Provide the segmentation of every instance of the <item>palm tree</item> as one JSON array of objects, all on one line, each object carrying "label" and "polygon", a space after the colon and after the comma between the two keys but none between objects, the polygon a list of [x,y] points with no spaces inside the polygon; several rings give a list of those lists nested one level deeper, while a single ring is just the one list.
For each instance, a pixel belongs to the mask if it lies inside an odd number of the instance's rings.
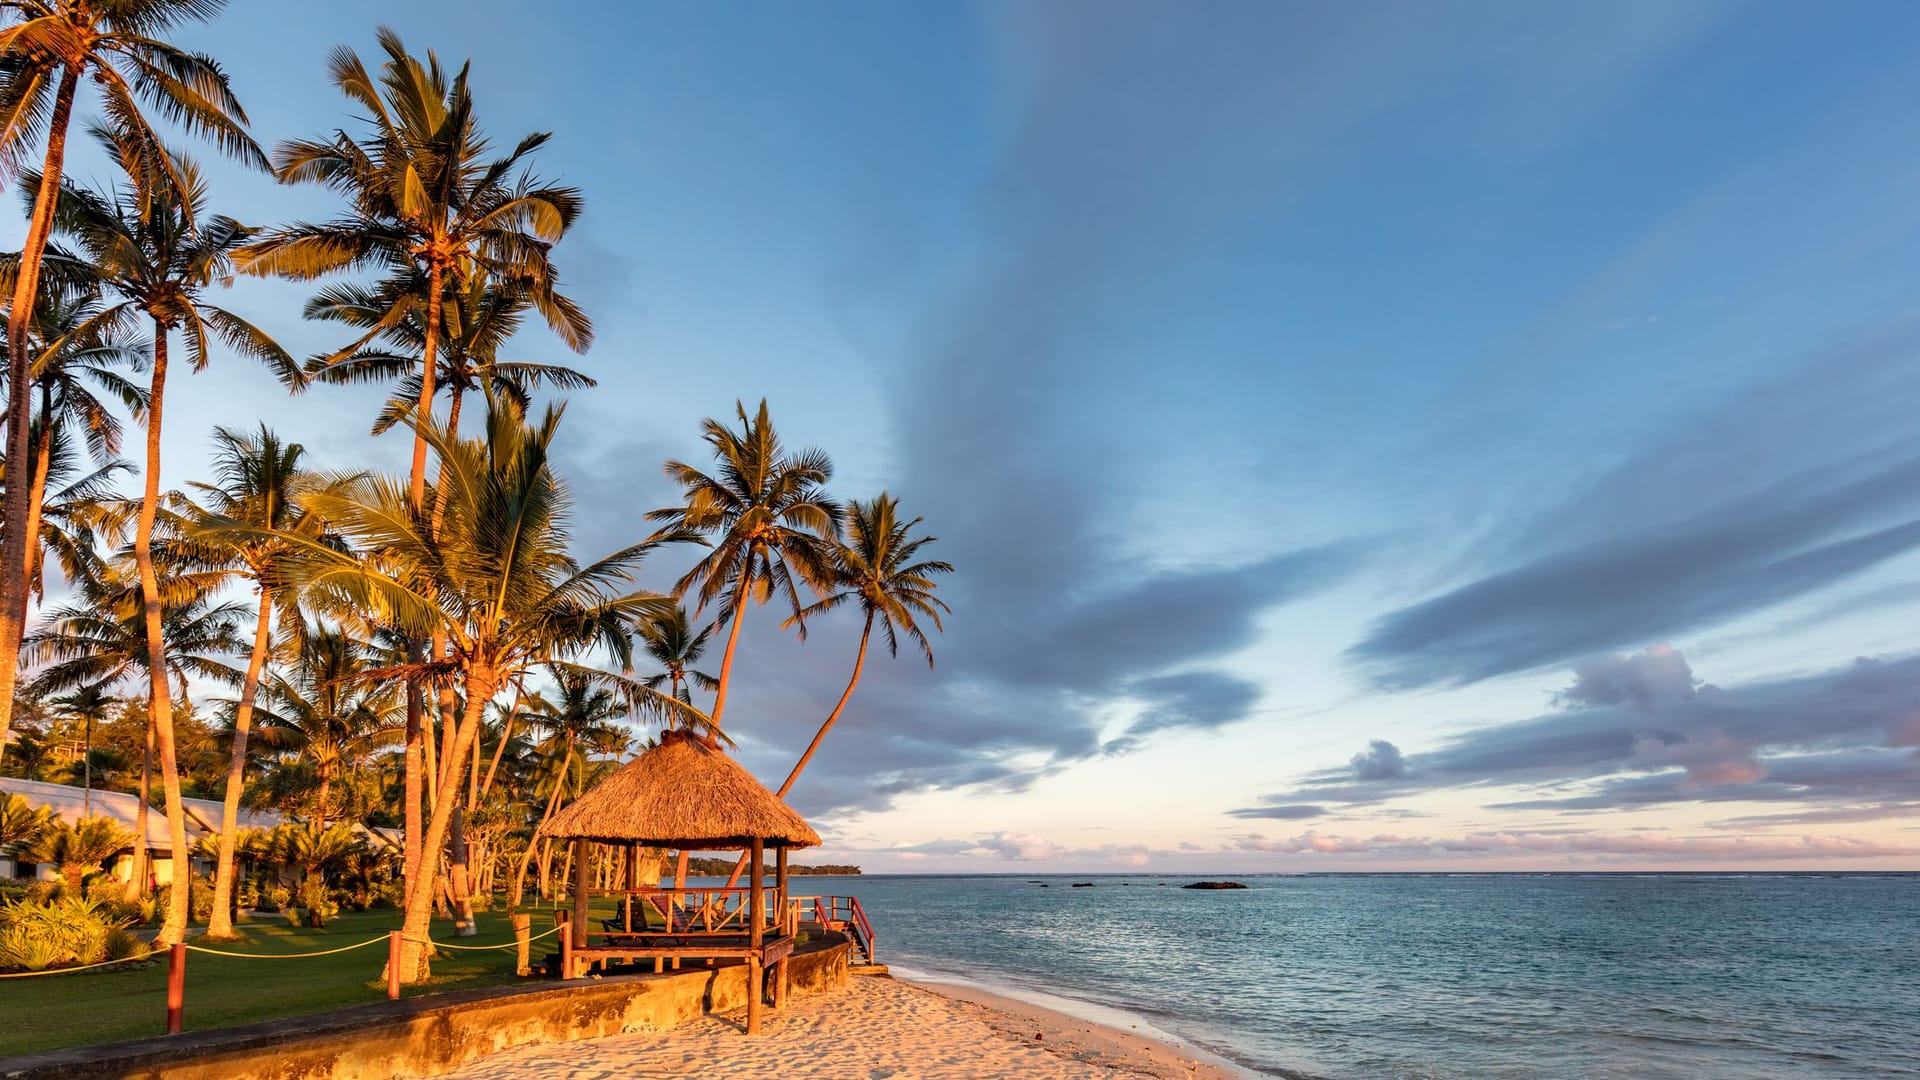
[{"label": "palm tree", "polygon": [[[43,830],[22,852],[27,859],[36,863],[56,863],[64,879],[67,891],[74,896],[81,895],[85,873],[130,845],[134,839],[131,833],[110,818],[84,816],[76,825],[58,821]],[[177,865],[185,865],[184,857],[175,860]],[[186,852],[183,845],[175,851]]]},{"label": "palm tree", "polygon": [[[113,482],[132,467],[126,461],[113,460],[83,473],[70,434],[58,428],[44,444],[36,437],[37,450],[42,451],[31,479],[51,489],[36,502],[32,515],[38,542],[29,546],[28,555],[35,560],[30,595],[43,596],[41,564],[50,553],[69,584],[96,577],[101,573],[99,538],[121,531],[126,507]],[[4,490],[4,463],[0,461],[0,491]]]},{"label": "palm tree", "polygon": [[932,649],[918,621],[924,617],[940,632],[942,613],[951,613],[947,605],[932,594],[937,587],[934,576],[953,572],[953,567],[944,561],[919,559],[920,550],[937,538],[910,535],[922,518],[900,521],[897,499],[884,492],[870,502],[852,502],[847,520],[847,542],[835,551],[839,588],[806,610],[812,616],[856,600],[865,619],[850,682],[777,793],[785,798],[841,713],[859,681],[871,635],[877,621],[883,629],[890,656],[897,656],[899,636],[907,636],[920,646],[931,669],[934,662]]},{"label": "palm tree", "polygon": [[693,667],[705,652],[713,626],[704,627],[696,634],[691,631],[690,621],[684,607],[676,605],[670,613],[658,618],[643,620],[635,627],[636,642],[664,670],[642,680],[648,687],[659,690],[664,684],[674,698],[688,703],[692,702],[690,685],[707,692],[717,690],[718,682],[714,677]]},{"label": "palm tree", "polygon": [[[476,740],[485,710],[496,694],[535,663],[566,671],[580,669],[567,658],[600,645],[623,667],[630,661],[627,622],[665,609],[670,601],[646,591],[617,592],[653,544],[643,541],[583,567],[567,553],[570,495],[550,466],[549,451],[562,411],[550,407],[537,424],[490,398],[484,432],[473,439],[450,439],[441,427],[426,428],[427,440],[445,469],[447,499],[436,531],[430,511],[391,477],[366,477],[304,497],[304,502],[357,547],[385,555],[379,562],[360,559],[308,538],[285,537],[298,556],[289,569],[316,604],[405,630],[418,640],[438,631],[447,637],[449,655],[388,670],[397,676],[454,679],[465,700],[447,758],[462,762]],[[411,942],[425,941],[433,902],[430,889],[411,888],[402,931]],[[423,838],[423,852],[438,853],[446,840],[457,798],[437,799]],[[669,713],[703,719],[697,710],[632,682],[623,691],[656,699],[655,706]],[[402,959],[401,977],[413,982],[426,974],[425,953],[410,943]]]},{"label": "palm tree", "polygon": [[[466,65],[450,78],[432,51],[423,62],[408,52],[396,32],[383,26],[377,36],[386,57],[377,80],[357,54],[344,46],[329,56],[330,77],[343,94],[366,115],[367,131],[359,138],[342,129],[322,138],[282,142],[274,153],[275,174],[285,183],[317,183],[332,189],[348,202],[345,215],[322,223],[299,222],[269,231],[239,254],[238,264],[244,272],[311,281],[343,270],[380,268],[389,275],[369,297],[378,314],[364,334],[322,362],[346,362],[376,338],[414,316],[420,331],[420,379],[409,493],[416,505],[425,497],[427,441],[419,434],[431,426],[446,287],[486,278],[514,282],[567,345],[581,351],[591,342],[591,321],[559,291],[550,252],[581,211],[581,196],[575,188],[539,182],[526,167],[527,157],[551,137],[547,132],[527,135],[507,155],[489,160],[491,146],[477,125]],[[405,881],[410,894],[419,876],[423,738],[417,687],[408,702]],[[322,311],[332,302],[324,292],[317,302]]]},{"label": "palm tree", "polygon": [[667,523],[654,537],[663,541],[703,540],[713,549],[674,586],[676,600],[698,584],[699,611],[718,599],[717,625],[732,622],[717,682],[711,722],[721,726],[744,609],[749,600],[764,604],[778,592],[792,606],[792,623],[805,638],[804,608],[794,580],[796,576],[823,593],[833,579],[833,550],[843,511],[822,489],[833,471],[829,457],[813,448],[789,455],[775,434],[764,398],[751,418],[737,401],[738,431],[711,417],[703,422],[704,438],[714,453],[718,467],[713,475],[674,459],[664,464],[665,473],[684,489],[684,505],[651,511],[647,518]]},{"label": "palm tree", "polygon": [[[29,382],[29,328],[40,287],[42,263],[61,190],[67,138],[78,89],[84,78],[100,91],[103,114],[123,134],[137,166],[129,175],[168,178],[181,189],[181,170],[147,119],[149,109],[245,163],[267,166],[265,156],[245,131],[247,118],[218,63],[209,57],[177,48],[158,37],[184,23],[209,18],[223,6],[223,0],[7,0],[0,8],[19,20],[0,30],[0,169],[17,169],[44,136],[46,140],[8,316],[8,385],[19,399]],[[0,536],[0,715],[9,729],[18,655],[24,627],[28,534],[26,501],[7,500]],[[4,453],[13,462],[29,461],[30,410],[17,406],[9,411]]]},{"label": "palm tree", "polygon": [[[535,838],[548,819],[570,797],[578,797],[585,789],[589,751],[615,745],[624,748],[627,736],[617,723],[632,711],[619,695],[584,670],[560,668],[553,672],[557,696],[550,700],[543,695],[535,699],[536,710],[530,719],[533,725],[546,734],[534,746],[538,770],[550,777],[545,808],[533,831]],[[517,910],[534,847],[531,837],[519,864],[509,899],[509,908]],[[537,782],[530,790],[539,791]]]},{"label": "palm tree", "polygon": [[[20,596],[22,619],[30,596],[42,595],[41,560],[48,537],[41,528],[48,484],[57,459],[71,462],[70,431],[82,431],[93,460],[102,469],[93,476],[96,483],[125,466],[117,461],[123,425],[101,396],[114,398],[136,417],[145,410],[145,391],[119,373],[121,368],[138,369],[144,362],[143,347],[114,326],[96,319],[102,309],[98,281],[90,265],[62,259],[55,266],[60,272],[45,280],[30,323],[30,388],[40,402],[31,432],[26,517],[28,543],[23,564],[28,588]],[[19,255],[0,256],[0,292],[7,291],[18,272]],[[24,192],[30,207],[37,192]]]},{"label": "palm tree", "polygon": [[[109,324],[141,313],[151,320],[153,334],[143,495],[135,537],[135,557],[143,586],[150,664],[153,721],[173,851],[186,851],[185,818],[182,810],[171,700],[161,661],[163,651],[161,599],[152,557],[152,534],[159,503],[163,404],[171,331],[183,329],[194,371],[202,370],[210,358],[210,334],[235,351],[267,363],[291,390],[303,385],[296,363],[272,338],[240,316],[205,301],[207,288],[230,277],[232,253],[252,232],[230,217],[207,214],[205,183],[192,160],[173,154],[172,180],[142,175],[140,151],[126,136],[95,129],[104,148],[115,156],[132,181],[105,194],[65,184],[54,219],[55,233],[71,238],[121,302],[102,311],[96,320]],[[182,941],[188,916],[187,890],[175,889],[157,941]]]},{"label": "palm tree", "polygon": [[51,703],[59,707],[65,712],[80,719],[84,725],[83,814],[91,817],[92,770],[94,758],[93,734],[96,723],[106,719],[109,708],[115,700],[100,682],[82,686],[61,697],[52,699]]},{"label": "palm tree", "polygon": [[[319,522],[303,514],[296,498],[310,483],[313,475],[301,466],[305,447],[284,442],[262,423],[257,433],[241,433],[225,428],[216,428],[214,464],[217,483],[191,483],[201,502],[185,501],[191,536],[202,536],[211,562],[252,583],[257,597],[256,623],[252,648],[235,710],[219,837],[212,912],[207,934],[213,940],[234,938],[231,916],[235,868],[234,839],[243,788],[247,749],[257,690],[270,647],[276,596],[270,570],[281,548],[269,537],[225,543],[221,529],[237,524],[263,530],[313,530]],[[281,597],[281,607],[292,607]]]},{"label": "palm tree", "polygon": [[397,732],[401,705],[391,686],[372,677],[376,654],[341,630],[324,626],[307,630],[298,643],[298,655],[285,674],[274,674],[267,682],[267,701],[262,707],[261,741],[273,750],[294,753],[303,766],[297,787],[305,788],[308,819],[324,826],[332,815],[334,786],[345,768]]}]

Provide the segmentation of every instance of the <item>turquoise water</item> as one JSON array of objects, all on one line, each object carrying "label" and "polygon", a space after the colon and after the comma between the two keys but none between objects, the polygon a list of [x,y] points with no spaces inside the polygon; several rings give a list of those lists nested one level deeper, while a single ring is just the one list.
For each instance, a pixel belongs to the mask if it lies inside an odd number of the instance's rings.
[{"label": "turquoise water", "polygon": [[871,876],[854,879],[802,879],[795,891],[856,892],[874,921],[881,961],[1020,990],[1038,990],[1129,1012],[1259,1073],[1296,1078],[1811,1078],[1920,1076],[1920,875],[1347,875],[1246,877],[1247,891],[1182,891],[1186,877]]}]

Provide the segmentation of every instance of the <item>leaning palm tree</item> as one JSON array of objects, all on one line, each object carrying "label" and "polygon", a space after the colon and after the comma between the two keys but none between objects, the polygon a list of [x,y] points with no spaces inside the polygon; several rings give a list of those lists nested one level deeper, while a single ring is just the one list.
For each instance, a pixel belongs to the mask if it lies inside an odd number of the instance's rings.
[{"label": "leaning palm tree", "polygon": [[[44,597],[44,564],[50,555],[70,585],[101,575],[100,542],[123,531],[127,506],[115,486],[116,479],[132,469],[129,463],[116,459],[89,470],[82,464],[68,431],[56,429],[44,444],[36,437],[38,456],[32,480],[49,488],[39,499],[31,515],[37,538],[27,551],[34,562],[30,596]],[[4,494],[4,462],[0,462],[0,494]]]},{"label": "leaning palm tree", "polygon": [[833,471],[829,457],[815,448],[789,454],[774,431],[764,398],[753,417],[736,401],[739,431],[712,417],[703,422],[704,439],[715,454],[717,469],[711,474],[673,459],[664,464],[666,474],[683,488],[683,505],[648,512],[648,519],[667,523],[654,536],[660,540],[702,540],[713,549],[675,584],[676,599],[697,588],[699,610],[718,601],[716,624],[731,624],[717,682],[711,720],[716,727],[722,724],[731,671],[747,602],[765,603],[777,593],[788,602],[801,637],[805,636],[805,609],[794,578],[823,593],[833,578],[833,547],[841,525],[842,509],[822,489]]},{"label": "leaning palm tree", "polygon": [[835,705],[777,793],[785,798],[845,707],[859,681],[872,632],[877,621],[883,630],[889,654],[897,657],[899,636],[907,636],[920,647],[931,669],[933,652],[919,621],[925,618],[937,632],[943,629],[941,615],[951,610],[933,594],[937,586],[934,576],[953,572],[953,567],[944,561],[920,559],[921,548],[936,541],[935,537],[910,535],[923,519],[900,520],[897,499],[884,492],[869,502],[854,501],[849,507],[846,542],[835,551],[838,589],[806,610],[807,615],[819,614],[856,601],[864,615],[863,627],[850,680]]},{"label": "leaning palm tree", "polygon": [[[213,143],[230,156],[265,168],[267,160],[245,130],[247,118],[217,61],[166,43],[161,36],[185,23],[210,18],[223,6],[223,0],[7,0],[3,7],[13,20],[0,31],[0,170],[13,171],[32,158],[44,137],[34,201],[12,290],[8,322],[7,386],[19,388],[29,384],[29,330],[62,183],[68,134],[78,91],[84,81],[98,89],[103,114],[122,133],[137,159],[133,175],[169,179],[173,187],[184,187],[179,166],[147,119],[150,111]],[[10,726],[17,655],[24,627],[28,533],[26,501],[12,498],[5,503],[5,528],[0,530],[0,720],[0,731]],[[4,451],[14,463],[29,460],[30,417],[27,409],[10,409]]]},{"label": "leaning palm tree", "polygon": [[[384,554],[379,561],[362,560],[308,538],[284,536],[295,554],[288,572],[317,606],[406,630],[416,641],[443,632],[450,648],[448,656],[388,669],[387,675],[455,681],[464,701],[447,757],[449,762],[464,761],[479,733],[485,711],[496,695],[535,663],[563,670],[585,670],[569,658],[602,646],[623,669],[631,659],[628,621],[665,610],[671,601],[647,591],[620,591],[652,543],[640,542],[583,567],[568,554],[570,496],[548,458],[562,411],[550,407],[537,423],[490,400],[484,431],[472,439],[450,439],[440,427],[427,427],[426,438],[445,469],[446,498],[435,529],[431,510],[391,477],[364,477],[305,497],[304,503],[358,548]],[[408,940],[399,975],[409,982],[425,977],[427,956],[417,943],[426,940],[432,907],[431,890],[410,889],[402,931]],[[445,843],[457,798],[437,799],[423,838],[423,852],[436,857]],[[668,714],[704,720],[697,710],[624,679],[624,692],[651,697]]]},{"label": "leaning palm tree", "polygon": [[[230,217],[207,213],[205,183],[192,160],[173,154],[170,178],[141,173],[141,150],[127,134],[95,129],[101,144],[126,171],[130,182],[103,193],[65,184],[54,219],[55,234],[70,239],[121,301],[96,316],[103,325],[141,315],[152,322],[152,363],[146,415],[147,439],[143,494],[135,537],[135,554],[145,597],[148,646],[152,651],[151,708],[173,850],[187,850],[170,694],[160,661],[163,652],[161,599],[152,557],[153,528],[160,499],[161,433],[171,332],[183,331],[194,371],[206,367],[215,337],[232,350],[267,363],[291,390],[303,382],[296,363],[273,339],[245,319],[205,300],[209,288],[230,278],[232,253],[252,232]],[[158,940],[171,943],[183,940],[188,916],[187,890],[174,890]]]},{"label": "leaning palm tree", "polygon": [[[263,423],[257,432],[243,433],[224,428],[215,429],[214,483],[191,483],[196,498],[183,499],[188,524],[188,544],[219,570],[251,584],[256,594],[256,625],[247,667],[235,708],[216,863],[213,905],[207,935],[215,940],[235,937],[230,915],[236,856],[233,845],[256,695],[273,636],[273,618],[276,607],[292,609],[287,597],[277,597],[271,573],[281,547],[269,534],[276,530],[316,531],[320,522],[303,513],[296,499],[312,483],[313,474],[302,466],[304,446],[284,442]],[[237,524],[270,532],[265,538],[229,542],[221,530]]]},{"label": "leaning palm tree", "polygon": [[707,626],[694,634],[685,608],[677,605],[666,616],[640,621],[635,629],[636,642],[662,669],[659,673],[643,678],[644,685],[657,690],[665,686],[673,697],[686,703],[692,703],[691,686],[710,693],[718,688],[718,681],[712,676],[694,667],[705,652],[713,627]]},{"label": "leaning palm tree", "polygon": [[[311,281],[345,270],[384,269],[386,277],[366,298],[376,311],[362,336],[321,361],[321,366],[350,361],[371,342],[412,318],[420,329],[420,378],[409,492],[414,504],[424,499],[428,444],[420,432],[431,426],[446,292],[480,278],[514,282],[567,345],[583,351],[591,341],[591,322],[559,289],[550,251],[581,212],[582,200],[575,188],[538,181],[527,168],[527,157],[551,136],[531,133],[497,159],[476,120],[466,65],[451,76],[430,50],[424,61],[410,53],[393,29],[381,27],[377,38],[386,57],[376,78],[353,49],[337,48],[328,59],[332,81],[365,116],[366,129],[357,136],[341,128],[322,138],[286,141],[275,148],[274,168],[282,183],[319,183],[344,198],[346,213],[325,223],[298,222],[269,231],[238,255],[242,272]],[[419,687],[410,696],[405,766],[405,883],[410,895],[420,876],[424,744]],[[325,292],[315,301],[322,312],[332,302]]]}]

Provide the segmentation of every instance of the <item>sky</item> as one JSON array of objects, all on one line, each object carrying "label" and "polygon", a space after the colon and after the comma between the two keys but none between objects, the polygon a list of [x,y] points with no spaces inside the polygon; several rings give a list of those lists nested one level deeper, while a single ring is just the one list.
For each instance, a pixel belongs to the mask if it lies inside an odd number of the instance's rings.
[{"label": "sky", "polygon": [[[1920,8],[1655,2],[1324,5],[1276,2],[818,5],[581,2],[556,15],[513,3],[243,3],[178,38],[222,58],[264,144],[353,124],[323,62],[342,43],[373,57],[376,24],[471,68],[483,124],[499,143],[551,130],[538,171],[582,187],[588,210],[555,259],[598,331],[560,437],[583,558],[641,538],[646,511],[675,501],[659,462],[700,458],[699,421],[765,397],[787,443],[827,450],[842,499],[892,491],[955,565],[936,665],[879,654],[793,798],[827,840],[811,857],[879,872],[1920,869],[1920,427],[1920,201]],[[266,373],[224,356],[169,394],[167,483],[195,478],[212,426],[265,420],[330,464],[404,468],[404,436],[368,437],[380,392],[319,387],[290,400]],[[853,617],[817,620],[804,643],[751,609],[726,720],[745,763],[776,785],[845,685],[859,629]],[[328,215],[332,198],[212,159],[216,207],[254,224]],[[337,346],[337,332],[299,320],[308,285],[242,281],[227,299],[302,355]],[[515,343],[523,359],[568,361],[559,342],[537,329]],[[643,581],[664,587],[692,554],[656,555]]]}]

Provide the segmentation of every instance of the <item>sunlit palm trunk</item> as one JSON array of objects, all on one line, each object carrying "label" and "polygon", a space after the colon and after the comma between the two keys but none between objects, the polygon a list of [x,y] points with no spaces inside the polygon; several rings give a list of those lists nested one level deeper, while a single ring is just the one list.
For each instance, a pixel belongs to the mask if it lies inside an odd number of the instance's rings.
[{"label": "sunlit palm trunk", "polygon": [[732,621],[717,683],[715,703],[710,717],[714,728],[720,728],[729,687],[731,670],[745,613],[748,590],[752,580],[744,573],[733,600]]},{"label": "sunlit palm trunk", "polygon": [[[780,798],[785,798],[841,714],[860,680],[874,619],[874,612],[869,609],[856,655],[856,660],[850,680],[830,714],[825,720],[777,793]],[[727,882],[729,889],[735,885],[747,864],[747,857],[743,854],[736,864]]]},{"label": "sunlit palm trunk", "polygon": [[[449,882],[456,918],[456,935],[461,936],[476,936],[477,930],[472,911],[470,853],[465,834],[465,807],[456,805],[451,828],[449,859]],[[448,751],[443,756],[440,791],[444,797],[456,799],[458,759]],[[456,700],[450,685],[441,689],[439,696],[440,715],[443,734],[451,727]],[[449,440],[456,439],[462,402],[461,384],[456,381],[453,385],[447,432]],[[443,462],[441,482],[436,485],[436,501],[431,525],[432,533],[436,538],[448,496],[444,486],[445,467]],[[446,645],[444,632],[435,632],[430,647],[435,660],[444,656]]]},{"label": "sunlit palm trunk", "polygon": [[[431,888],[413,888],[408,898],[402,930],[404,938],[401,965],[401,979],[409,983],[422,980],[429,975],[428,953],[422,944],[429,938],[433,896]],[[466,753],[475,736],[486,705],[497,689],[493,671],[475,671],[467,679],[467,700],[464,715],[458,724],[452,753],[457,757]],[[438,851],[447,837],[457,799],[443,796],[435,805],[422,837],[423,851]]]},{"label": "sunlit palm trunk", "polygon": [[482,782],[473,800],[476,805],[489,793],[506,748],[513,734],[513,727],[523,703],[524,685],[517,682],[514,695],[512,707],[503,726],[502,733]]},{"label": "sunlit palm trunk", "polygon": [[152,555],[152,535],[160,489],[161,440],[164,384],[167,371],[167,325],[156,317],[150,397],[148,406],[147,443],[143,497],[136,530],[135,553],[141,586],[150,679],[151,711],[164,796],[172,862],[172,887],[169,891],[170,902],[157,941],[169,944],[184,941],[189,912],[190,857],[187,842],[162,623],[162,607]]},{"label": "sunlit palm trunk", "polygon": [[135,826],[136,837],[134,862],[123,898],[129,903],[146,894],[150,860],[148,837],[153,749],[153,730],[150,715],[145,726],[141,776]]},{"label": "sunlit palm trunk", "polygon": [[255,697],[271,639],[272,600],[270,590],[263,586],[259,590],[259,608],[256,633],[236,710],[232,747],[224,794],[212,908],[207,934],[209,938],[231,937],[234,933],[231,918],[231,906],[236,868],[235,844],[238,806],[243,789],[247,747]]},{"label": "sunlit palm trunk", "polygon": [[19,616],[24,627],[41,553],[39,538],[44,509],[45,492],[49,473],[52,444],[51,388],[43,384],[41,388],[41,408],[42,424],[33,444],[33,469],[25,528],[26,542],[22,576],[27,586],[20,593]]},{"label": "sunlit palm trunk", "polygon": [[[63,69],[49,121],[48,142],[42,170],[43,177],[23,244],[8,321],[8,386],[14,388],[12,407],[8,411],[5,447],[7,461],[22,462],[28,460],[31,423],[28,393],[30,356],[28,337],[44,252],[61,183],[65,145],[80,71],[69,66]],[[4,501],[4,524],[0,526],[0,731],[9,731],[18,672],[18,655],[25,622],[27,552],[31,541],[27,527],[27,500],[15,498]]]},{"label": "sunlit palm trunk", "polygon": [[[407,695],[406,741],[404,758],[405,784],[403,819],[405,833],[403,862],[404,883],[409,909],[422,878],[424,848],[421,825],[424,767],[424,698],[417,681],[409,680]],[[417,424],[410,474],[410,501],[416,509],[423,506],[427,448],[424,432],[430,422],[436,375],[436,351],[438,342],[442,269],[436,261],[428,266],[428,314],[424,325],[422,389],[417,409]],[[409,660],[421,661],[420,642],[409,642]]]}]

